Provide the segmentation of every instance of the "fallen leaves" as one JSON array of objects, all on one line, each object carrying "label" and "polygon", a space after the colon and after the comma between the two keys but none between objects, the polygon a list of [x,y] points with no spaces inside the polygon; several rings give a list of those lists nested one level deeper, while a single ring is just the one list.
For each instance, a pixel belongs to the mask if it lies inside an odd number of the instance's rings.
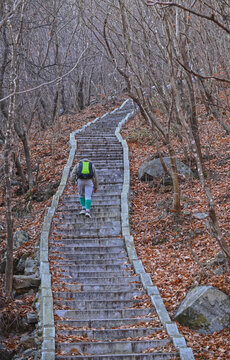
[{"label": "fallen leaves", "polygon": [[[173,319],[179,305],[191,288],[200,284],[207,284],[215,286],[230,296],[230,271],[218,274],[221,269],[218,265],[212,268],[211,263],[220,250],[218,243],[210,234],[207,219],[198,220],[191,215],[195,212],[201,212],[208,213],[206,197],[198,180],[194,179],[184,180],[181,184],[181,195],[183,208],[183,216],[180,222],[176,222],[171,210],[172,204],[172,192],[160,192],[160,185],[154,186],[151,182],[145,183],[139,181],[137,175],[138,169],[143,162],[158,157],[154,143],[150,145],[149,136],[145,137],[138,135],[139,130],[146,126],[140,122],[138,116],[134,120],[130,121],[123,132],[123,136],[128,142],[130,154],[131,186],[131,208],[130,215],[131,231],[134,239],[138,257],[142,259],[145,269],[150,274],[152,279],[159,289],[167,309]],[[230,224],[229,188],[230,156],[230,136],[223,137],[218,124],[213,120],[212,130],[206,131],[206,122],[202,123],[200,131],[202,143],[210,145],[210,154],[212,161],[207,160],[206,165],[209,170],[210,183],[217,205],[219,220],[225,238],[230,247],[230,238],[229,234]],[[208,360],[230,359],[230,328],[209,336],[203,336],[179,325],[181,334],[185,336],[188,346],[192,347],[197,360],[209,359]],[[178,142],[177,147],[177,156],[182,159],[183,155]],[[167,154],[167,148],[162,145],[161,154]]]}]

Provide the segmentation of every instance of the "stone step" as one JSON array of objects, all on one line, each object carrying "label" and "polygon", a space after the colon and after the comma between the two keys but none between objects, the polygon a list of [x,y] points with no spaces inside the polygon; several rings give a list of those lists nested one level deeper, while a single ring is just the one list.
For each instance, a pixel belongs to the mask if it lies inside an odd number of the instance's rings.
[{"label": "stone step", "polygon": [[[80,214],[81,207],[79,202],[78,205],[77,203],[74,209],[79,210],[74,213],[70,212],[64,212],[57,214],[58,218],[57,217],[54,219],[54,223],[57,223],[57,221],[70,224],[79,223],[80,217],[85,223],[85,218],[84,216]],[[108,212],[108,210],[106,215],[104,210],[104,213],[99,211],[97,213],[97,208],[95,207],[91,209],[91,214],[95,220],[96,221],[102,222],[111,221],[119,221],[121,218],[119,213],[115,212]]]},{"label": "stone step", "polygon": [[79,153],[83,152],[84,150],[91,151],[92,153],[97,150],[101,150],[104,151],[104,149],[108,149],[108,152],[112,151],[115,152],[122,152],[123,150],[122,146],[121,145],[115,138],[109,139],[104,139],[99,136],[98,135],[98,139],[92,141],[89,136],[83,136],[85,137],[81,137],[81,139],[77,139],[77,144],[78,142],[77,148],[78,146],[76,155],[78,160],[80,158]]},{"label": "stone step", "polygon": [[85,239],[79,238],[63,238],[61,241],[55,238],[53,240],[51,236],[51,238],[48,242],[52,245],[61,245],[60,248],[67,246],[73,248],[73,246],[82,247],[90,247],[88,248],[95,247],[103,248],[104,246],[108,247],[113,246],[120,246],[125,247],[125,242],[123,238],[116,238],[118,237],[110,238],[106,238],[108,237],[102,238],[83,238]]},{"label": "stone step", "polygon": [[50,261],[54,260],[56,264],[53,264],[53,268],[58,268],[62,266],[63,270],[73,268],[71,269],[76,271],[87,268],[89,270],[93,271],[96,269],[100,269],[97,271],[105,271],[109,268],[119,272],[120,270],[129,269],[130,265],[128,262],[124,262],[119,260],[108,261],[100,260],[95,260],[81,261],[58,259],[58,264],[56,258],[52,259],[51,257]]},{"label": "stone step", "polygon": [[69,319],[61,320],[56,320],[56,323],[60,325],[65,325],[65,326],[81,328],[84,327],[87,329],[105,328],[106,329],[115,328],[123,326],[130,325],[130,327],[134,326],[140,323],[146,323],[153,321],[154,318],[150,317],[145,317],[141,318],[130,318],[124,319],[126,318],[120,319],[103,319],[81,320],[67,320]]},{"label": "stone step", "polygon": [[[79,213],[81,210],[80,204],[76,204],[74,211],[73,209],[64,210],[63,212],[59,211],[60,212],[56,214],[54,221],[55,224],[59,223],[60,224],[69,224],[71,225],[83,223],[89,222],[92,220]],[[115,211],[111,212],[109,208],[105,208],[101,207],[97,208],[96,206],[92,206],[91,209],[91,215],[93,219],[94,220],[99,224],[103,224],[109,222],[115,222],[120,221],[121,217],[119,217],[119,213]],[[107,215],[106,213],[107,210]]]},{"label": "stone step", "polygon": [[74,277],[62,277],[61,281],[63,282],[64,280],[67,284],[70,283],[75,282],[79,283],[79,282],[84,284],[84,285],[88,284],[99,285],[124,285],[137,283],[141,284],[140,281],[139,276],[135,275],[127,277],[122,276],[118,276],[120,275],[118,272],[117,276],[109,277],[103,277],[103,280],[99,277],[85,277],[80,280],[79,278],[77,279]]},{"label": "stone step", "polygon": [[87,292],[81,291],[76,293],[74,292],[57,292],[59,291],[54,292],[56,299],[73,299],[81,301],[82,300],[98,300],[96,301],[103,300],[110,300],[114,301],[123,300],[134,300],[139,297],[146,294],[146,292],[142,290],[137,290],[139,291],[122,291],[118,292],[114,291],[114,292],[110,291],[100,292],[97,291],[93,292]]},{"label": "stone step", "polygon": [[111,186],[111,184],[116,185],[122,185],[123,183],[123,174],[118,175],[117,173],[117,176],[111,176],[105,175],[104,177],[100,177],[99,182],[99,186],[110,184]]},{"label": "stone step", "polygon": [[[112,192],[104,194],[102,190],[101,192],[100,190],[95,194],[93,195],[93,199],[106,200],[106,201],[109,200],[120,199],[121,195],[121,191],[117,192]],[[60,202],[63,203],[70,202],[74,202],[79,201],[79,195],[77,194],[71,194],[69,195],[62,198],[64,199]]]},{"label": "stone step", "polygon": [[58,291],[58,288],[63,288],[63,287],[68,291],[81,291],[88,292],[86,291],[93,292],[97,292],[95,291],[101,292],[105,292],[110,291],[114,292],[125,291],[133,291],[137,290],[142,289],[142,288],[141,284],[123,284],[115,285],[107,284],[109,285],[103,284],[90,284],[78,283],[75,279],[75,283],[70,284],[68,283],[64,285],[62,284],[54,284],[56,291]]},{"label": "stone step", "polygon": [[78,336],[87,337],[92,340],[117,340],[131,338],[135,339],[136,338],[145,337],[150,335],[154,336],[156,332],[158,333],[164,329],[161,327],[153,327],[145,328],[141,327],[143,328],[119,329],[110,329],[96,330],[98,329],[92,330],[75,330],[71,329],[67,330],[57,330],[58,334],[68,336]]},{"label": "stone step", "polygon": [[[97,206],[110,207],[108,206],[120,205],[121,201],[121,200],[120,196],[114,197],[109,198],[109,196],[106,198],[102,198],[93,196],[92,199],[92,205]],[[63,203],[64,207],[65,205],[69,206],[74,205],[76,206],[76,203],[79,203],[79,199],[74,199],[72,200],[64,201]]]},{"label": "stone step", "polygon": [[[102,226],[110,229],[113,228],[118,228],[120,229],[121,224],[120,220],[114,220],[111,218],[105,219],[103,222],[103,217],[95,219],[89,218],[85,216],[79,214],[76,218],[76,222],[72,224],[67,223],[69,222],[64,222],[56,224],[55,229],[56,227],[56,230],[62,229],[61,230],[67,229],[65,230],[74,230],[79,228],[79,224],[81,224],[82,229],[86,229],[84,228],[87,227],[87,231],[89,226],[92,231],[92,227],[95,230],[100,230]],[[104,207],[104,212],[105,210],[109,211],[109,207]],[[92,216],[94,210],[95,206],[92,206]]]},{"label": "stone step", "polygon": [[[101,140],[106,142],[107,141],[114,142],[112,141],[116,142],[117,140],[116,136],[112,132],[107,131],[106,133],[104,130],[102,135],[102,131],[96,129],[90,128],[88,128],[87,131],[80,133],[81,134],[76,137],[85,143],[85,139],[90,140],[90,142],[100,141]],[[110,130],[109,128],[108,130]]]},{"label": "stone step", "polygon": [[[108,212],[114,214],[114,213],[119,214],[121,207],[120,205],[110,205],[108,208],[104,203],[103,206],[96,206],[94,202],[94,197],[92,200],[92,205],[91,207],[94,212],[95,213],[100,214],[100,215],[105,217]],[[80,207],[79,203],[68,203],[64,204],[60,204],[60,205],[57,210],[57,214],[61,212],[62,213],[64,214],[71,213],[78,215],[79,215],[79,211]]]},{"label": "stone step", "polygon": [[117,263],[123,263],[128,261],[128,258],[124,252],[122,253],[98,253],[100,254],[93,253],[95,254],[89,253],[75,253],[71,252],[65,253],[62,252],[58,253],[57,252],[53,253],[51,251],[50,255],[53,256],[59,256],[64,260],[72,260],[76,263],[90,263],[87,261],[106,261],[106,263],[108,263],[112,264],[116,262]]},{"label": "stone step", "polygon": [[115,138],[103,139],[102,137],[98,136],[98,138],[92,141],[89,136],[84,136],[77,140],[78,144],[78,146],[76,155],[79,159],[79,153],[85,150],[94,152],[95,151],[104,151],[104,149],[108,149],[108,152],[122,152],[123,150],[122,146],[121,145]]},{"label": "stone step", "polygon": [[[98,229],[107,227],[111,229],[111,228],[114,229],[119,228],[119,230],[121,226],[121,222],[119,218],[118,220],[111,218],[106,218],[102,216],[101,217],[93,218],[93,225],[92,223],[92,219],[78,214],[79,215],[75,217],[74,221],[63,220],[61,223],[57,220],[53,222],[56,223],[56,229],[59,230],[59,229],[64,230],[64,229],[69,231],[79,229],[79,225],[82,229],[84,229],[90,225],[91,230],[93,229],[97,230]],[[93,210],[92,212],[91,216],[92,214],[93,216]]]},{"label": "stone step", "polygon": [[[90,234],[87,233],[86,238],[91,234],[91,238],[98,236],[99,230],[105,230],[105,229],[109,230],[111,237],[115,237],[120,235],[120,231],[121,227],[120,219],[117,219],[113,217],[106,219],[98,214],[91,210],[91,217],[90,219],[84,215],[76,215],[84,219],[69,220],[69,223],[67,220],[63,221],[61,225],[59,224],[55,230],[54,235],[58,234],[63,236],[63,238],[79,237],[81,240],[88,231]],[[106,235],[104,231],[101,231],[101,236]],[[115,234],[111,233],[111,230],[116,230]],[[114,225],[110,225],[113,221]],[[80,212],[80,208],[79,210],[78,212]]]},{"label": "stone step", "polygon": [[[70,270],[62,271],[59,272],[60,275],[63,275],[63,277],[68,276],[75,279],[75,280],[82,279],[83,282],[85,278],[100,279],[107,279],[105,278],[111,279],[122,276],[125,277],[131,277],[136,275],[133,275],[133,272],[134,271],[125,269],[124,271],[114,272],[108,271],[102,272],[104,271],[81,271],[83,272],[73,271],[70,267]],[[55,268],[52,269],[55,270]]]},{"label": "stone step", "polygon": [[[111,199],[107,198],[101,199],[98,196],[97,198],[93,196],[92,197],[92,201],[91,208],[93,208],[97,211],[94,212],[102,212],[105,218],[106,216],[105,210],[108,213],[112,212],[113,217],[114,216],[118,216],[120,219],[120,210],[121,198],[120,196],[116,198]],[[75,200],[63,202],[61,205],[63,208],[78,209],[80,208],[80,201],[79,199],[75,199]],[[114,211],[114,206],[115,208],[116,206],[118,211]]]},{"label": "stone step", "polygon": [[89,265],[91,266],[85,265],[64,265],[60,264],[58,265],[55,263],[51,265],[53,269],[65,270],[74,272],[83,272],[89,270],[92,272],[109,271],[118,272],[126,269],[130,269],[132,265],[128,264],[118,264],[120,265],[112,264],[107,264]]},{"label": "stone step", "polygon": [[100,264],[100,261],[105,261],[107,265],[108,264],[116,264],[114,263],[120,264],[127,263],[128,259],[128,258],[125,253],[97,253],[99,254],[93,253],[88,253],[66,252],[60,251],[60,252],[51,250],[50,253],[50,258],[51,260],[55,260],[55,259],[63,263],[70,260],[70,264],[79,264],[84,263],[88,264],[88,261],[91,261],[97,263],[95,264]]},{"label": "stone step", "polygon": [[110,149],[105,146],[103,149],[96,148],[92,149],[88,148],[87,150],[85,147],[77,153],[79,158],[84,158],[88,159],[92,161],[94,158],[97,163],[104,162],[112,162],[115,166],[117,161],[119,162],[123,160],[123,154],[122,149],[118,150],[119,149]]},{"label": "stone step", "polygon": [[126,253],[125,248],[120,246],[112,246],[114,245],[108,246],[99,245],[97,246],[90,246],[78,245],[74,244],[74,245],[67,246],[67,245],[60,247],[62,248],[53,246],[50,249],[52,254],[53,253],[66,253],[66,252],[70,253],[86,254],[90,253],[91,254],[95,254],[99,255],[100,254],[104,255],[109,254],[117,254],[117,255]]},{"label": "stone step", "polygon": [[76,355],[76,354],[72,356],[70,355],[58,355],[54,358],[57,360],[110,360],[169,360],[173,359],[174,360],[178,359],[179,360],[180,358],[176,352],[167,353],[165,352],[156,352],[158,351],[150,353],[122,354],[116,355],[117,354],[101,355]]},{"label": "stone step", "polygon": [[[109,170],[105,167],[101,168],[98,172],[97,170],[98,176],[99,179],[104,176],[113,175],[118,175],[122,176],[123,174],[123,164],[121,165],[117,164],[119,165],[114,164],[113,169],[114,167],[114,171],[113,174],[110,168]],[[112,179],[111,177],[110,179]]]},{"label": "stone step", "polygon": [[[83,222],[90,220],[84,216],[85,215],[80,214],[81,207],[80,206],[80,202],[76,204],[73,203],[71,206],[73,209],[64,210],[57,213],[53,221],[54,221],[54,223],[60,222],[59,223],[71,223],[79,223],[79,221],[85,221]],[[93,204],[91,208],[91,215],[94,215],[95,221],[102,222],[111,221],[109,222],[118,221],[121,219],[119,212],[115,211],[111,211],[110,207],[104,207],[103,205],[99,207]],[[116,206],[120,207],[120,204]],[[94,201],[93,199],[92,202]]]},{"label": "stone step", "polygon": [[61,351],[70,352],[71,354],[71,349],[77,349],[81,353],[88,353],[96,355],[97,354],[101,355],[106,354],[104,355],[113,354],[131,354],[140,353],[149,348],[149,349],[161,347],[168,345],[171,341],[167,339],[162,340],[156,340],[134,341],[125,341],[103,342],[84,342],[78,343],[80,342],[74,342],[70,344],[68,343],[57,343],[57,350]]},{"label": "stone step", "polygon": [[82,320],[101,319],[99,320],[109,319],[113,320],[127,318],[136,318],[144,316],[149,316],[150,313],[155,313],[154,309],[142,308],[136,308],[134,309],[104,309],[82,310],[55,310],[54,313],[59,317],[63,319],[73,319]]},{"label": "stone step", "polygon": [[114,192],[122,191],[123,183],[118,184],[112,183],[107,182],[109,183],[105,184],[101,184],[100,182],[99,186],[100,185],[98,190],[98,194],[100,191],[103,192],[105,195],[107,192],[111,192],[111,190]]},{"label": "stone step", "polygon": [[123,149],[120,143],[113,138],[113,141],[107,141],[107,139],[104,139],[101,137],[92,142],[91,143],[92,138],[89,143],[88,141],[87,143],[82,140],[86,137],[82,137],[84,138],[79,138],[78,141],[77,156],[78,154],[78,152],[86,149],[87,150],[93,150],[104,151],[105,148],[109,150],[107,151],[116,151],[121,152],[124,150]]},{"label": "stone step", "polygon": [[[75,236],[83,236],[85,235],[87,231],[87,236],[91,235],[95,237],[96,236],[101,236],[106,235],[107,232],[108,234],[109,235],[116,236],[120,235],[121,231],[121,225],[120,221],[117,221],[117,223],[113,224],[108,220],[109,221],[101,221],[100,223],[100,219],[93,218],[93,213],[91,214],[92,218],[88,219],[90,218],[84,216],[83,221],[79,221],[78,223],[70,224],[66,223],[61,225],[57,228],[56,229],[54,233],[55,234],[61,235],[62,233],[66,238],[66,235]],[[87,221],[84,221],[85,217]],[[97,219],[97,224],[96,222]]]},{"label": "stone step", "polygon": [[[78,144],[78,149],[83,149],[89,147],[87,148],[94,147],[106,147],[107,145],[111,147],[111,146],[118,147],[117,145],[120,145],[115,136],[111,136],[111,133],[110,135],[105,137],[100,134],[95,135],[92,139],[92,137],[90,133],[83,133],[80,135],[78,135],[76,139]],[[78,155],[78,154],[79,153],[75,154]],[[121,150],[121,145],[120,148]]]},{"label": "stone step", "polygon": [[[79,241],[80,243],[84,238],[87,242],[88,239],[89,241],[95,239],[96,241],[99,237],[101,239],[103,238],[107,238],[106,234],[101,236],[96,235],[89,235],[85,233],[82,235],[72,235],[74,234],[68,235],[69,234],[65,235],[64,233],[59,235],[55,234],[55,230],[54,232],[53,230],[52,237],[55,238],[57,239],[55,240],[62,239],[64,245],[64,241],[67,240]],[[121,236],[121,234],[117,234],[119,235],[110,235],[108,236],[112,239],[113,237],[114,239]]]},{"label": "stone step", "polygon": [[108,300],[110,301],[105,300],[95,301],[89,301],[69,300],[54,300],[54,303],[61,306],[65,306],[68,308],[79,310],[85,310],[102,309],[100,308],[107,309],[112,309],[131,308],[137,306],[141,306],[142,304],[141,300],[124,300],[116,301]]},{"label": "stone step", "polygon": [[115,226],[117,227],[111,228],[109,224],[107,226],[99,227],[95,229],[90,228],[90,225],[93,224],[94,219],[93,218],[93,213],[91,219],[88,219],[92,222],[88,224],[84,224],[86,225],[80,229],[76,229],[68,230],[69,229],[64,230],[60,229],[56,229],[53,231],[53,235],[67,237],[82,237],[89,238],[93,237],[114,236],[119,236],[121,233],[121,227]]}]

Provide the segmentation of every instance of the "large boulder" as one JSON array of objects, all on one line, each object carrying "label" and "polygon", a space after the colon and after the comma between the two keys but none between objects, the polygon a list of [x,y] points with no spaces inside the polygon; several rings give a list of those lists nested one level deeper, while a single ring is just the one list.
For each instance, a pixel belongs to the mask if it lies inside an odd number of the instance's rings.
[{"label": "large boulder", "polygon": [[[165,173],[163,167],[159,158],[156,158],[156,159],[144,162],[144,164],[142,164],[138,170],[138,178],[143,181],[146,180],[151,180],[155,178],[161,178],[165,176]],[[178,173],[183,175],[186,176],[193,176],[193,174],[190,168],[181,161],[177,159],[176,161],[177,163],[177,167]],[[163,160],[167,168],[171,171],[171,162],[169,157],[164,157]]]},{"label": "large boulder", "polygon": [[203,334],[209,334],[218,331],[222,330],[230,325],[230,297],[214,287],[210,286],[197,286],[191,290],[181,304],[174,318],[182,325],[186,326]]},{"label": "large boulder", "polygon": [[19,275],[14,275],[13,278],[13,287],[15,290],[20,289],[35,288],[33,287],[37,288],[40,286],[40,282],[41,282],[40,278],[37,278],[33,276]]}]

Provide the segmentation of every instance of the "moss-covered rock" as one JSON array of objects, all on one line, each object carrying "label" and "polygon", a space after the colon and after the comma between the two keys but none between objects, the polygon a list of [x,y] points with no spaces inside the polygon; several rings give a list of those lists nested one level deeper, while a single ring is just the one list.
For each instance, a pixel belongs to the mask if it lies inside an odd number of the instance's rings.
[{"label": "moss-covered rock", "polygon": [[203,334],[207,334],[222,330],[230,325],[230,298],[225,294],[219,290],[211,286],[198,286],[193,289],[189,292],[184,300],[181,304],[174,318],[181,324],[199,332]]}]

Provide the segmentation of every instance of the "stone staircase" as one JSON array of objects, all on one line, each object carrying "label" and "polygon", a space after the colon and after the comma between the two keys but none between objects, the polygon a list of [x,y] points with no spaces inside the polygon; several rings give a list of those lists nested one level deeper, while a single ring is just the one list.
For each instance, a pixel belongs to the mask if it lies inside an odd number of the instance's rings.
[{"label": "stone staircase", "polygon": [[55,344],[55,358],[59,360],[72,359],[99,360],[106,359],[129,360],[166,359],[180,359],[179,352],[174,346],[171,339],[162,325],[155,308],[143,285],[139,274],[135,274],[134,270],[129,260],[121,228],[121,195],[124,171],[122,146],[115,135],[115,130],[117,126],[130,110],[130,101],[125,106],[110,114],[106,115],[94,122],[83,131],[77,134],[77,161],[84,157],[91,159],[94,163],[97,169],[99,181],[99,188],[97,193],[93,195],[91,214],[91,219],[79,215],[80,206],[77,194],[63,195],[55,212],[49,242],[49,256],[53,295],[56,339]]}]

